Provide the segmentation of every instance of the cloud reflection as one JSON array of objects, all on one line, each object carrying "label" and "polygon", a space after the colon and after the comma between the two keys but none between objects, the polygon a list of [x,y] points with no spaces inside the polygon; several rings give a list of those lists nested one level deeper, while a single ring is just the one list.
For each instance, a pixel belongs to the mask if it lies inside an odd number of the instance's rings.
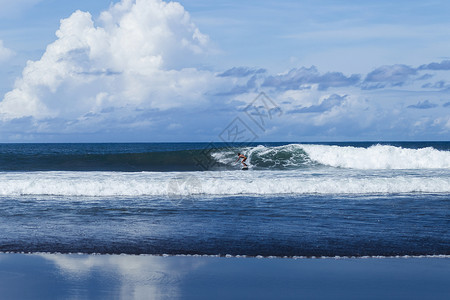
[{"label": "cloud reflection", "polygon": [[[179,298],[180,294],[180,286],[185,276],[194,270],[205,264],[205,261],[193,260],[185,260],[181,257],[173,257],[169,258],[157,256],[110,255],[73,255],[51,254],[39,254],[42,258],[55,264],[61,274],[60,275],[74,284],[95,284],[99,283],[103,287],[107,287],[109,293],[120,295],[120,299],[142,299]],[[82,297],[84,290],[75,288],[72,290],[77,293],[76,297]]]}]

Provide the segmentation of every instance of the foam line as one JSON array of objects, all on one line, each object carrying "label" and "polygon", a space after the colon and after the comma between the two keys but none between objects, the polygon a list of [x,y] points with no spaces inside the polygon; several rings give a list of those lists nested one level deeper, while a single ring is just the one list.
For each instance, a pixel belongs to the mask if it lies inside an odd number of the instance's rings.
[{"label": "foam line", "polygon": [[244,172],[238,171],[212,172],[154,172],[132,173],[110,172],[46,172],[0,173],[0,196],[35,195],[88,196],[175,196],[198,195],[246,195],[299,194],[369,194],[392,193],[450,193],[450,177],[448,172],[442,173],[434,172],[426,176],[416,175],[398,171],[394,174],[388,172],[376,176],[356,174],[349,174],[345,176],[339,172],[321,176],[295,171],[276,171]]},{"label": "foam line", "polygon": [[0,254],[10,254],[33,255],[43,256],[62,255],[95,256],[106,256],[104,257],[113,256],[144,257],[198,257],[221,258],[238,258],[245,259],[249,258],[264,259],[295,259],[293,260],[302,259],[431,259],[429,258],[438,259],[450,259],[450,255],[439,254],[421,255],[406,255],[384,256],[375,255],[377,256],[270,256],[256,255],[252,256],[248,255],[232,255],[228,254],[224,255],[220,254],[141,254],[107,253],[84,253],[80,252],[76,253],[46,252],[24,252],[4,251],[0,251]]}]

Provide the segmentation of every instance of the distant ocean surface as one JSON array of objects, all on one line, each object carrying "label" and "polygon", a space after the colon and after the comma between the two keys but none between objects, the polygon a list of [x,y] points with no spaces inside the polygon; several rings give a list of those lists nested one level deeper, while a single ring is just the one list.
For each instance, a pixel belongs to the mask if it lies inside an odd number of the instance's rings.
[{"label": "distant ocean surface", "polygon": [[[0,144],[0,252],[94,253],[111,254],[227,255],[308,257],[315,256],[419,256],[450,255],[450,142],[360,142],[356,143],[254,143],[243,145],[215,143],[63,144]],[[249,170],[243,171],[236,161],[238,151],[248,157]]]}]

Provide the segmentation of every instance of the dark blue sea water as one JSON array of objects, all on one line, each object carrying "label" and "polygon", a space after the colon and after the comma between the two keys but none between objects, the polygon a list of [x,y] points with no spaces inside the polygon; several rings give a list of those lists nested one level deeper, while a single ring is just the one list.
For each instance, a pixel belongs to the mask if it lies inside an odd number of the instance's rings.
[{"label": "dark blue sea water", "polygon": [[[450,142],[407,142],[369,143],[271,143],[236,145],[196,143],[112,144],[1,144],[0,150],[0,252],[28,252],[162,254],[192,254],[266,256],[361,256],[450,255]],[[237,151],[248,157],[249,171],[242,171],[237,160]]]}]

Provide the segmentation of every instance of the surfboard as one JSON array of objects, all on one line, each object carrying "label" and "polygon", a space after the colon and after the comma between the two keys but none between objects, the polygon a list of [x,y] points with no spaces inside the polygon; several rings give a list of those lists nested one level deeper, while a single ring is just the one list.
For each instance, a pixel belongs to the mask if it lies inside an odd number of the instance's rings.
[{"label": "surfboard", "polygon": [[242,167],[242,170],[248,170],[248,167]]}]

